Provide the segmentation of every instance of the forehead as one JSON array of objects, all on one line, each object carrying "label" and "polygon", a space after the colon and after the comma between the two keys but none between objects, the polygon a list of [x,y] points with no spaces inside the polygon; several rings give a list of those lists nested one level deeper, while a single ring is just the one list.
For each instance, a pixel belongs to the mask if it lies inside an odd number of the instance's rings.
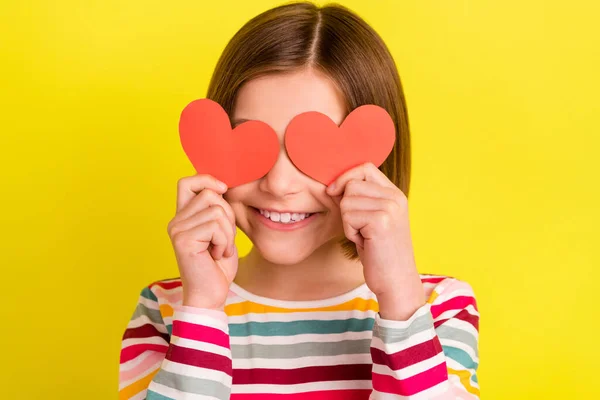
[{"label": "forehead", "polygon": [[266,75],[252,80],[243,85],[238,94],[232,118],[234,121],[240,119],[259,120],[268,124],[278,133],[284,132],[288,124],[294,116],[309,111],[318,111],[328,116],[338,125],[342,122],[346,112],[344,98],[333,82],[325,75],[317,71],[311,70],[298,71]]}]

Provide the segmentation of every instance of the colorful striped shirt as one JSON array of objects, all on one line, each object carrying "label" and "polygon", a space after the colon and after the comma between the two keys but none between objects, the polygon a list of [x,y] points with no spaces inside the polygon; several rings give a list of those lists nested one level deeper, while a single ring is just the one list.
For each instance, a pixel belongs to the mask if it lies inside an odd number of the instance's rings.
[{"label": "colorful striped shirt", "polygon": [[233,283],[223,311],[182,306],[182,286],[180,278],[158,281],[143,289],[134,313],[123,335],[120,359],[119,389],[120,399],[169,399],[298,400],[478,399],[479,389],[477,378],[479,313],[472,288],[468,283],[450,277],[421,274],[427,300],[406,322],[380,318],[376,297],[365,284],[341,296],[319,301],[282,301],[256,296]]}]

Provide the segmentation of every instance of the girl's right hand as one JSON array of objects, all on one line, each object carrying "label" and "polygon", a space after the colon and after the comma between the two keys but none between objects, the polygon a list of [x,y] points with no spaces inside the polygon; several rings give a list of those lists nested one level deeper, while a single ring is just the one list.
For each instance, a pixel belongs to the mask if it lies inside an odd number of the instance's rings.
[{"label": "girl's right hand", "polygon": [[220,309],[224,306],[230,286],[237,272],[238,264],[238,255],[234,240],[236,232],[235,216],[231,207],[222,196],[227,190],[227,186],[210,175],[196,175],[182,178],[178,181],[177,198],[177,211],[175,217],[169,222],[167,230],[174,248],[183,286],[183,305],[204,308]]}]

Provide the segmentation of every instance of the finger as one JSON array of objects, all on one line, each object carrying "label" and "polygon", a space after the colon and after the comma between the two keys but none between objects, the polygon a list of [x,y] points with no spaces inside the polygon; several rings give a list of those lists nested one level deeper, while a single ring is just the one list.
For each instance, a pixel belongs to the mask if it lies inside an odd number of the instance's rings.
[{"label": "finger", "polygon": [[351,220],[345,214],[343,217],[343,228],[346,238],[351,241],[355,243],[357,247],[364,248],[364,239],[360,233],[360,227],[354,225]]},{"label": "finger", "polygon": [[210,207],[212,205],[219,205],[224,209],[231,225],[235,227],[235,215],[230,205],[222,196],[222,195],[210,189],[205,189],[197,195],[180,211],[176,217],[177,220],[187,218],[203,209]]},{"label": "finger", "polygon": [[368,240],[375,239],[378,230],[385,232],[389,231],[389,227],[393,222],[391,219],[390,214],[384,211],[376,210],[371,211],[359,210],[352,210],[344,212],[343,217],[344,221],[349,225],[351,234],[355,234],[359,233],[364,240]]},{"label": "finger", "polygon": [[182,209],[199,193],[206,189],[210,189],[219,193],[225,193],[227,190],[227,186],[212,176],[204,174],[197,175],[181,178],[177,184],[177,207],[176,211],[178,212]]},{"label": "finger", "polygon": [[184,256],[194,256],[201,252],[206,250],[211,245],[218,250],[221,250],[227,246],[227,238],[217,221],[212,220],[200,225],[193,227],[195,228],[180,232],[173,236],[173,244],[181,251]]},{"label": "finger", "polygon": [[228,242],[223,251],[218,250],[215,254],[219,258],[223,255],[226,257],[230,257],[233,253],[235,242],[236,229],[231,224],[225,210],[220,205],[214,204],[206,208],[184,220],[180,220],[170,226],[169,234],[173,237],[180,232],[186,231],[196,227],[207,223],[211,221],[217,221],[225,234]]},{"label": "finger", "polygon": [[342,214],[346,212],[355,211],[383,211],[393,215],[395,204],[393,200],[360,196],[344,196],[340,203],[340,209]]},{"label": "finger", "polygon": [[340,176],[331,184],[327,187],[327,193],[331,196],[335,196],[343,193],[347,182],[351,180],[363,180],[380,184],[380,185],[391,188],[397,188],[387,177],[387,176],[371,163],[366,163],[353,168],[347,171]]},{"label": "finger", "polygon": [[392,200],[396,200],[398,195],[399,189],[395,187],[392,188],[372,182],[360,180],[351,180],[346,183],[344,191],[344,196],[362,196],[376,198],[380,198]]}]

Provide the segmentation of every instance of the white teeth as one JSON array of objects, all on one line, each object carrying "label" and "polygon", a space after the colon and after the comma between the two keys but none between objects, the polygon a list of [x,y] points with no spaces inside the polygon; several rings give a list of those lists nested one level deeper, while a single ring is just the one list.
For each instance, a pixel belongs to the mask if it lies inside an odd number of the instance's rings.
[{"label": "white teeth", "polygon": [[275,222],[279,222],[285,224],[297,222],[307,218],[311,214],[299,213],[281,213],[273,211],[270,212],[266,210],[259,210],[260,214],[270,219]]}]

